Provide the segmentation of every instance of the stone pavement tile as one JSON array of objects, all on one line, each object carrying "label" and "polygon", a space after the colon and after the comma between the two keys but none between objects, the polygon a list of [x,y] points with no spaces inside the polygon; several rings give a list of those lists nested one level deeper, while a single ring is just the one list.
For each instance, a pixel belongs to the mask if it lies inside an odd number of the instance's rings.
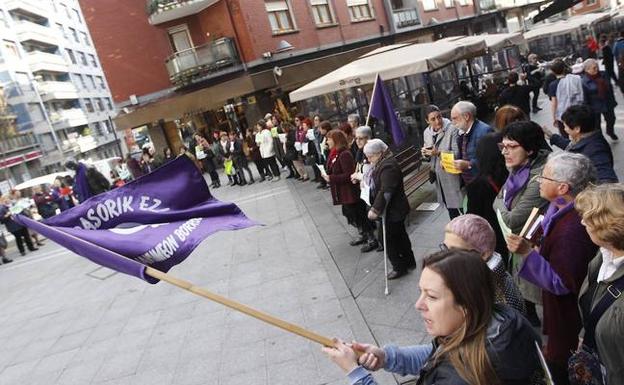
[{"label": "stone pavement tile", "polygon": [[196,359],[213,359],[220,356],[220,353],[224,345],[224,337],[225,333],[220,327],[214,329],[214,334],[190,335],[184,340],[184,344],[179,351],[179,364]]},{"label": "stone pavement tile", "polygon": [[[47,339],[39,339],[31,341],[29,344],[23,347],[15,349],[11,354],[11,357],[5,362],[14,364],[34,360],[42,357],[48,353],[53,345],[57,342],[57,338],[51,338]],[[5,365],[2,365],[2,358],[0,358],[0,363],[0,367]],[[0,352],[0,357],[3,355]]]},{"label": "stone pavement tile", "polygon": [[224,325],[226,318],[226,311],[222,305],[219,311],[196,315],[189,319],[188,334],[192,335],[212,330],[222,330],[222,325]]},{"label": "stone pavement tile", "polygon": [[312,326],[320,324],[330,323],[344,318],[344,312],[339,300],[335,298],[326,301],[310,304],[304,307],[303,310],[306,324]]},{"label": "stone pavement tile", "polygon": [[292,360],[269,366],[267,370],[268,376],[268,383],[272,385],[280,385],[303,384],[308,385],[319,384],[319,371],[313,356],[309,355]]},{"label": "stone pavement tile", "polygon": [[98,371],[95,376],[94,381],[96,383],[123,378],[124,377],[135,374],[141,358],[144,352],[142,349],[130,349],[123,351],[118,351],[117,353],[107,357]]},{"label": "stone pavement tile", "polygon": [[[200,297],[193,298],[190,293],[188,293],[191,300],[193,301],[185,303],[178,305],[172,305],[164,309],[157,312],[150,313],[157,321],[158,325],[173,323],[185,320],[192,317],[195,308]],[[160,313],[158,318],[157,316],[159,312]]]},{"label": "stone pavement tile", "polygon": [[11,350],[23,348],[33,341],[37,337],[33,333],[29,332],[19,332],[7,338],[3,341],[2,348],[4,350]]},{"label": "stone pavement tile", "polygon": [[49,373],[56,373],[60,374],[63,370],[73,359],[80,349],[77,348],[72,350],[62,352],[43,356],[34,368],[31,374],[38,376],[42,374]]},{"label": "stone pavement tile", "polygon": [[230,346],[244,346],[253,343],[261,343],[266,337],[266,331],[270,326],[263,322],[262,321],[253,319],[249,324],[242,324],[240,323],[228,326],[225,331],[225,342]]},{"label": "stone pavement tile", "polygon": [[372,323],[389,326],[391,327],[396,325],[401,319],[405,313],[411,306],[402,301],[398,301],[391,297],[389,298],[384,298],[380,300],[372,298],[359,297],[357,301],[360,309],[365,316],[368,323]]},{"label": "stone pavement tile", "polygon": [[407,329],[395,327],[390,327],[386,325],[379,325],[371,323],[367,323],[373,332],[378,343],[383,346],[389,344],[402,345],[412,345],[431,342],[431,338],[427,336],[426,332],[424,332],[412,329]]},{"label": "stone pavement tile", "polygon": [[4,385],[15,384],[22,384],[21,380],[31,372],[38,362],[38,360],[34,360],[30,361],[24,362],[18,364],[12,365],[5,367],[0,373],[0,384]]},{"label": "stone pavement tile", "polygon": [[138,370],[136,374],[127,377],[132,385],[165,385],[176,384],[173,382],[174,374],[173,370],[167,367],[163,367],[159,368],[155,368],[148,370],[144,371]]},{"label": "stone pavement tile", "polygon": [[258,384],[262,385],[264,384],[268,384],[267,379],[266,370],[253,370],[255,371],[250,371],[222,376],[219,380],[219,385],[239,385]]},{"label": "stone pavement tile", "polygon": [[281,334],[274,337],[268,338],[264,341],[267,358],[271,366],[277,364],[287,361],[304,358],[312,354],[312,349],[315,349],[318,345],[294,334],[284,332]]},{"label": "stone pavement tile", "polygon": [[216,354],[210,357],[192,357],[188,360],[181,360],[175,373],[174,374],[172,384],[179,385],[193,385],[218,384],[218,378],[220,362],[220,358],[218,354]]},{"label": "stone pavement tile", "polygon": [[66,334],[60,337],[50,349],[49,351],[52,353],[67,351],[75,349],[81,346],[89,337],[93,331],[93,329],[84,329],[84,330],[70,334]]},{"label": "stone pavement tile", "polygon": [[101,359],[97,361],[88,362],[90,363],[85,362],[78,366],[70,367],[66,367],[57,379],[55,384],[64,385],[79,385],[90,384],[92,380],[102,364]]},{"label": "stone pavement tile", "polygon": [[167,344],[172,341],[175,342],[184,339],[184,338],[188,332],[188,330],[190,323],[190,319],[180,321],[164,324],[159,324],[153,329],[151,334],[148,338],[149,344],[151,346],[156,346],[160,344]]},{"label": "stone pavement tile", "polygon": [[124,334],[122,334],[110,340],[114,342],[114,350],[117,352],[133,349],[142,349],[146,347],[153,339],[154,329],[146,329],[138,331]]},{"label": "stone pavement tile", "polygon": [[105,323],[101,323],[96,326],[85,342],[87,344],[95,343],[98,342],[117,337],[121,334],[127,323],[127,320],[119,320]]},{"label": "stone pavement tile", "polygon": [[[270,314],[291,323],[301,327],[306,327],[304,316],[302,308],[297,308],[286,312],[280,313],[268,313]],[[265,324],[265,337],[268,339],[273,338],[277,338],[281,337],[285,335],[289,335],[290,333],[285,331],[280,328]]]},{"label": "stone pavement tile", "polygon": [[263,275],[261,271],[255,271],[243,274],[232,275],[229,281],[229,290],[238,290],[250,287],[260,286],[263,282]]},{"label": "stone pavement tile", "polygon": [[115,325],[114,329],[118,329],[118,325],[123,325],[118,334],[126,334],[146,330],[150,330],[154,328],[159,322],[161,316],[162,310],[151,312],[138,314],[131,316],[125,321],[118,321],[118,323],[112,323]]},{"label": "stone pavement tile", "polygon": [[266,357],[264,343],[254,343],[243,346],[230,346],[226,343],[222,352],[219,374],[220,378],[226,376],[235,375],[242,372],[258,370],[263,370],[266,366]]}]

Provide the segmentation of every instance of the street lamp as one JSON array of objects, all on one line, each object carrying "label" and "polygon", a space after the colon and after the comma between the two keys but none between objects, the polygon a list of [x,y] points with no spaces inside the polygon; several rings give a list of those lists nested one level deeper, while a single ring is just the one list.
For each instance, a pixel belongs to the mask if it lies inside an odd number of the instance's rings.
[{"label": "street lamp", "polygon": [[42,112],[49,127],[55,144],[60,154],[61,160],[61,164],[65,164],[65,158],[63,150],[56,133],[48,113],[46,109],[43,101],[38,87],[38,82],[43,79],[39,74],[38,76],[34,76],[32,84],[38,100],[38,102],[42,110]]}]

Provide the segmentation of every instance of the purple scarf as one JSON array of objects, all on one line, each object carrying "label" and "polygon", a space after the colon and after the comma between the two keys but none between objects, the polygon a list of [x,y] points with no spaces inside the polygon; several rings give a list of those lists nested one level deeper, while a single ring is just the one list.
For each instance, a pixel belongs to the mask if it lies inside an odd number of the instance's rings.
[{"label": "purple scarf", "polygon": [[530,162],[529,162],[518,170],[510,172],[510,173],[503,187],[503,194],[505,207],[509,210],[511,210],[512,201],[519,191],[526,185],[529,180],[530,174]]},{"label": "purple scarf", "polygon": [[565,204],[565,202],[562,198],[558,198],[553,202],[551,202],[545,214],[541,225],[543,230],[544,237],[547,236],[558,219],[563,216],[574,208],[574,201],[569,202],[564,206],[560,208],[557,205]]},{"label": "purple scarf", "polygon": [[87,168],[85,164],[79,162],[78,167],[75,178],[75,189],[78,194],[79,200],[81,203],[91,197],[89,186],[86,174],[87,172]]}]

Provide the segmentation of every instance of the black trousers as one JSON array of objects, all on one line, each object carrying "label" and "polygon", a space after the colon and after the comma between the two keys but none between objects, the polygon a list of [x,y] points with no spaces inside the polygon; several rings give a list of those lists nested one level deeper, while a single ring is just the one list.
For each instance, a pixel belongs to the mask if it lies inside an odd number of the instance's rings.
[{"label": "black trousers", "polygon": [[395,271],[399,272],[403,272],[407,271],[409,267],[417,265],[416,263],[410,240],[406,230],[404,221],[398,222],[385,222],[386,232],[386,245],[387,255]]},{"label": "black trousers", "polygon": [[532,108],[535,109],[538,107],[538,102],[539,94],[541,87],[542,86],[537,86],[532,89],[533,94],[532,103]]},{"label": "black trousers", "polygon": [[28,231],[25,227],[22,229],[11,233],[15,236],[17,246],[20,253],[24,253],[25,251],[24,246],[24,242],[25,240],[27,246],[30,251],[34,251],[34,246],[32,242],[32,240]]},{"label": "black trousers", "polygon": [[272,172],[273,176],[277,177],[280,175],[280,171],[275,156],[271,156],[273,157],[263,158],[264,162]]},{"label": "black trousers", "polygon": [[[614,126],[616,119],[615,112],[614,114],[614,109],[606,109],[608,110],[602,113],[604,117],[606,124],[606,133],[614,133]],[[594,113],[595,121],[595,126],[597,130],[601,130],[601,113]]]},{"label": "black trousers", "polygon": [[218,174],[216,170],[213,169],[212,171],[209,171],[209,175],[211,179],[212,184],[216,185],[220,185],[220,179]]},{"label": "black trousers", "polygon": [[265,177],[270,175],[270,172],[267,167],[266,164],[262,158],[258,158],[258,159],[254,161],[257,170],[261,181],[265,179]]}]

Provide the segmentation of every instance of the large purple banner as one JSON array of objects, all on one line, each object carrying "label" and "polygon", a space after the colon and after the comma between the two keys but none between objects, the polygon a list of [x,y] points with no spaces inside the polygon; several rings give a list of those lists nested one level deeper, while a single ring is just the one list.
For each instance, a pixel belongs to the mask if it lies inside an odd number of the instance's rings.
[{"label": "large purple banner", "polygon": [[235,204],[218,201],[211,194],[201,174],[187,157],[183,156],[145,176],[123,186],[91,198],[79,205],[41,223],[17,215],[18,221],[67,248],[101,265],[152,282],[156,281],[144,275],[145,264],[164,272],[183,261],[204,238],[218,231],[242,229],[258,224],[248,218]]}]

